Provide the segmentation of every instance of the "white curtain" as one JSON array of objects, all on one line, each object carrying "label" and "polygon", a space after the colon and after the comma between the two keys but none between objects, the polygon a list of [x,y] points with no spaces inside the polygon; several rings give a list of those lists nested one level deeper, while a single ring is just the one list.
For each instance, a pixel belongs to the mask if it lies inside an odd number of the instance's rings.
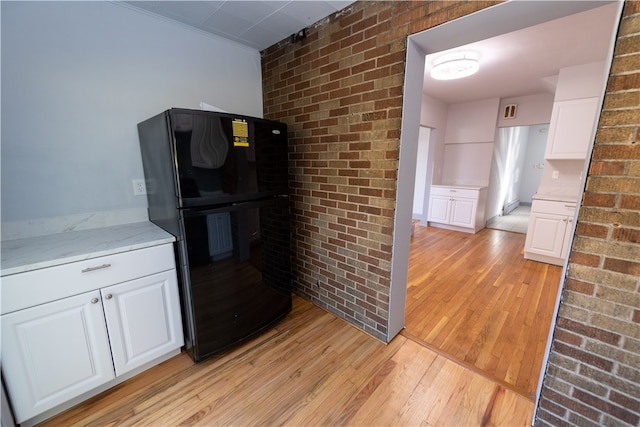
[{"label": "white curtain", "polygon": [[499,128],[498,135],[494,150],[494,165],[499,183],[499,205],[503,214],[505,211],[505,207],[512,202],[517,201],[519,197],[519,188],[521,181],[523,163],[525,158],[528,135],[527,127],[510,127],[508,128]]}]

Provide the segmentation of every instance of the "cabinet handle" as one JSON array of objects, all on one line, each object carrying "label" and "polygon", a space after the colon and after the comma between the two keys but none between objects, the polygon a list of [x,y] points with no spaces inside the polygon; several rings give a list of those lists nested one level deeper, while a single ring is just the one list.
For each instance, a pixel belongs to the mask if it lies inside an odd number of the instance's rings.
[{"label": "cabinet handle", "polygon": [[109,300],[112,299],[112,294],[107,294],[105,297],[105,299]]},{"label": "cabinet handle", "polygon": [[89,267],[82,270],[80,271],[83,273],[85,273],[98,270],[107,268],[111,267],[111,264],[107,263],[99,266],[93,267]]},{"label": "cabinet handle", "polygon": [[92,304],[97,304],[99,301],[99,299],[97,298],[92,298],[91,301]]},{"label": "cabinet handle", "polygon": [[567,218],[563,218],[563,222],[567,222]]}]

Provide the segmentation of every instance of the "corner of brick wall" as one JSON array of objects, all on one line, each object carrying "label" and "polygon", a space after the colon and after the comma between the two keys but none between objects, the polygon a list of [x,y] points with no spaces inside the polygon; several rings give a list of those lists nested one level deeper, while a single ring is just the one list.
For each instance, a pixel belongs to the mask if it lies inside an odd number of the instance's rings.
[{"label": "corner of brick wall", "polygon": [[640,2],[626,2],[605,96],[570,258],[567,276],[535,425],[572,425],[581,426],[640,425]]},{"label": "corner of brick wall", "polygon": [[481,9],[496,2],[453,2],[364,1],[355,3],[308,28],[307,39],[293,43],[286,39],[262,52],[263,92],[265,117],[288,123],[290,143],[290,180],[293,221],[294,291],[352,323],[380,340],[387,341],[390,277],[405,63],[407,35]]},{"label": "corner of brick wall", "polygon": [[[343,318],[381,340],[386,340],[391,256],[406,36],[460,17],[497,3],[476,1],[361,1],[308,28],[308,39],[291,45],[288,39],[262,52],[263,89],[265,117],[285,122],[289,125],[291,194],[293,218],[295,292]],[[640,94],[640,2],[627,2],[615,55],[571,255],[569,268],[536,420],[537,425],[639,425],[640,403],[640,189],[639,116]]]}]

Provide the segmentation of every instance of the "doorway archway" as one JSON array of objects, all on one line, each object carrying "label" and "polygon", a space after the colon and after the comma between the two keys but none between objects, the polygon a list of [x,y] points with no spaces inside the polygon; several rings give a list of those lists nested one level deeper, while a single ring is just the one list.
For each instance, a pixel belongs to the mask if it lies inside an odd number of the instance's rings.
[{"label": "doorway archway", "polygon": [[[544,2],[506,2],[409,37],[407,43],[407,51],[398,177],[391,278],[389,321],[388,325],[389,339],[399,333],[404,326],[404,313],[406,302],[406,289],[411,229],[413,190],[416,169],[415,160],[417,153],[418,130],[420,125],[421,96],[426,55],[515,31],[614,2],[578,2],[564,1],[551,4]],[[610,39],[610,46],[606,69],[610,68],[613,44],[622,7],[620,2],[617,7],[618,19],[615,20]],[[550,339],[547,344],[546,354],[548,354]],[[563,290],[561,285],[558,295]]]}]

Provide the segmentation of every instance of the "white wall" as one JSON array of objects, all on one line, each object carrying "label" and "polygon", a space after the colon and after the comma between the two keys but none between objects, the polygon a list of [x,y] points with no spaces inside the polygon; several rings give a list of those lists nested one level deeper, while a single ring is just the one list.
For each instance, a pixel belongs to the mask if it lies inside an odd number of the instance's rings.
[{"label": "white wall", "polygon": [[425,188],[431,184],[431,178],[432,168],[428,167],[434,162],[429,159],[429,144],[430,128],[421,126],[419,131],[418,146],[416,160],[416,167],[414,193],[412,218],[421,220],[426,217],[425,204],[425,192],[427,196],[430,192]]},{"label": "white wall", "polygon": [[446,128],[445,143],[464,143],[493,142],[495,137],[495,130],[497,122],[500,98],[491,98],[477,101],[448,105]]},{"label": "white wall", "polygon": [[494,143],[475,143],[473,144],[445,144],[444,151],[442,180],[441,184],[448,185],[466,185],[489,186],[489,181],[494,147]]},{"label": "white wall", "polygon": [[[430,142],[433,160],[433,175],[432,177],[433,183],[440,183],[442,178],[445,133],[446,129],[447,111],[447,104],[430,96],[423,94],[422,98],[421,107],[420,125],[431,128],[430,137]],[[428,199],[428,195],[424,196]]]},{"label": "white wall", "polygon": [[262,117],[262,98],[260,56],[258,51],[170,23],[110,2],[2,2],[1,24],[2,104],[1,157],[2,222],[146,207],[146,197],[133,196],[131,179],[143,177],[136,127],[137,123],[170,107],[198,108],[200,101],[237,113]]},{"label": "white wall", "polygon": [[[497,127],[510,127],[532,125],[549,123],[551,116],[553,107],[554,97],[554,93],[542,93],[531,95],[518,97],[504,98],[500,100],[500,106]],[[503,113],[506,105],[517,104],[517,113],[515,118],[511,119],[503,119]]]},{"label": "white wall", "polygon": [[521,203],[532,204],[532,197],[537,191],[541,181],[542,173],[542,168],[536,165],[544,165],[544,155],[548,134],[549,124],[529,126],[528,133],[528,138],[527,147],[522,174],[522,181],[520,187],[520,199]]}]

